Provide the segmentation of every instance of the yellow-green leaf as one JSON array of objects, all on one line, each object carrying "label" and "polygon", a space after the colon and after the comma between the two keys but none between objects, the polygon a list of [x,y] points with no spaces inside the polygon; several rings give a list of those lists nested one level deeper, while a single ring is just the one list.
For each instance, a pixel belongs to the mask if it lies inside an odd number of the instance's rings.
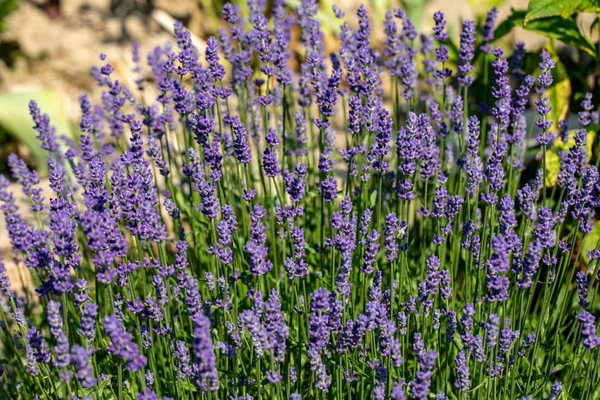
[{"label": "yellow-green leaf", "polygon": [[548,117],[553,123],[550,131],[554,132],[558,130],[558,122],[566,118],[569,110],[569,102],[572,91],[571,84],[569,79],[565,79],[553,85],[549,88],[548,95],[550,98],[550,104],[552,109],[548,115]]}]

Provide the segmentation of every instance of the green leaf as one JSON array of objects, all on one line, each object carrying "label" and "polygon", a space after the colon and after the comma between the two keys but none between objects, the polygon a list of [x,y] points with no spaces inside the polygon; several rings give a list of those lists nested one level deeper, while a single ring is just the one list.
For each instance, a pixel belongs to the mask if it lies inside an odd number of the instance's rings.
[{"label": "green leaf", "polygon": [[500,24],[498,24],[495,30],[494,35],[495,41],[501,38],[507,34],[516,26],[523,27],[525,18],[526,12],[525,10],[513,10],[511,15],[507,19],[503,20]]},{"label": "green leaf", "polygon": [[581,33],[575,21],[565,19],[558,17],[550,17],[548,18],[540,19],[530,22],[526,27],[526,29],[543,34],[544,35],[556,39],[585,51],[589,53],[590,55],[595,56],[595,50],[594,46],[589,39]]},{"label": "green leaf", "polygon": [[487,384],[487,380],[485,380],[482,382],[477,386],[467,391],[470,392],[468,393],[474,392],[480,388]]},{"label": "green leaf", "polygon": [[526,11],[519,10],[512,13],[508,18],[498,25],[495,31],[495,38],[498,39],[509,33],[514,26],[522,27],[526,29],[563,42],[566,44],[576,47],[586,52],[595,57],[596,56],[595,47],[588,37],[583,34],[574,20],[562,18],[561,16],[552,16],[536,19],[529,22],[525,25]]},{"label": "green leaf", "polygon": [[555,365],[552,369],[552,373],[556,373],[560,371],[574,362],[572,360],[559,364]]},{"label": "green leaf", "polygon": [[[553,124],[549,131],[558,131],[558,121],[566,118],[569,110],[569,101],[572,93],[571,82],[568,78],[558,81],[549,88],[548,95],[550,98],[550,105],[553,107],[547,117],[553,122]],[[557,62],[557,67],[560,68],[560,67],[564,68],[564,64]]]},{"label": "green leaf", "polygon": [[44,169],[46,162],[46,152],[41,149],[39,141],[36,137],[37,133],[33,128],[34,124],[29,113],[28,103],[31,99],[36,100],[42,112],[49,115],[51,125],[56,127],[56,136],[64,134],[71,137],[71,127],[66,115],[61,94],[58,92],[50,90],[42,90],[42,91],[18,93],[4,93],[0,94],[0,125],[16,140],[22,143],[28,147],[35,159],[39,169]]},{"label": "green leaf", "polygon": [[309,253],[314,254],[318,254],[318,252],[311,246],[306,246],[305,248]]},{"label": "green leaf", "polygon": [[378,192],[379,191],[373,191],[370,196],[369,201],[371,209],[372,208],[375,206],[377,198]]},{"label": "green leaf", "polygon": [[526,16],[524,21],[526,25],[531,21],[542,18],[557,16],[564,18],[568,18],[573,14],[577,12],[591,12],[596,13],[599,9],[597,2],[590,0],[531,0],[528,7]]},{"label": "green leaf", "polygon": [[0,31],[5,29],[6,28],[5,19],[11,12],[15,11],[18,5],[18,1],[16,0],[0,0]]}]

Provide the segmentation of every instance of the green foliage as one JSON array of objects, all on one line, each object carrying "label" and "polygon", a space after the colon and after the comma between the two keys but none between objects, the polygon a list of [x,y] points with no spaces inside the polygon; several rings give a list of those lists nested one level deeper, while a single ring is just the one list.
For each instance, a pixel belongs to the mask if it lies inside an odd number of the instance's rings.
[{"label": "green foliage", "polygon": [[545,17],[539,17],[533,20],[527,21],[529,11],[521,10],[514,10],[512,14],[505,20],[499,24],[495,31],[496,40],[506,35],[515,27],[520,27],[543,35],[552,39],[560,40],[566,44],[573,46],[582,50],[593,56],[596,56],[596,50],[594,45],[586,35],[581,31],[574,18],[565,18],[557,15]]},{"label": "green foliage", "polygon": [[524,22],[526,25],[535,20],[549,17],[558,16],[564,19],[569,19],[574,13],[581,12],[596,12],[600,11],[598,1],[590,0],[530,0]]},{"label": "green foliage", "polygon": [[18,0],[0,0],[0,31],[4,30],[5,28],[5,19],[10,13],[16,9],[18,4]]}]

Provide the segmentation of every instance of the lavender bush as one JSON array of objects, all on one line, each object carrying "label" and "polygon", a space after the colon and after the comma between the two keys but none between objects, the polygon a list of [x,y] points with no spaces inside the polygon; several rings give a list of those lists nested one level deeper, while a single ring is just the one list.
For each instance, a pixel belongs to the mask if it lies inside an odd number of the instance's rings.
[{"label": "lavender bush", "polygon": [[[581,129],[559,132],[550,116],[553,57],[542,49],[538,77],[523,74],[524,46],[518,44],[510,63],[501,49],[493,47],[496,10],[490,11],[479,39],[473,21],[463,21],[457,65],[451,62],[445,16],[436,11],[432,36],[419,35],[402,10],[387,12],[382,52],[375,51],[366,8],[358,8],[358,29],[342,22],[339,50],[325,58],[316,1],[304,0],[292,16],[282,0],[276,0],[269,20],[263,2],[251,1],[246,21],[237,6],[226,4],[223,15],[227,25],[201,55],[180,23],[175,26],[177,44],[154,48],[143,67],[137,45],[133,49],[137,89],[129,90],[113,77],[113,67],[108,62],[91,70],[103,92],[98,106],[81,96],[81,135],[76,142],[57,135],[46,114],[32,101],[29,108],[47,158],[52,199],[43,199],[39,175],[14,154],[8,162],[33,218],[23,218],[7,177],[0,177],[0,200],[15,263],[28,267],[35,290],[14,288],[0,264],[2,334],[0,397],[8,399],[56,398],[69,399],[313,398],[438,399],[590,399],[600,397],[597,281],[600,244],[592,232],[595,210],[600,204],[599,158],[590,153],[586,128],[596,116],[588,94],[579,113]],[[479,69],[474,64],[476,51],[491,59],[489,104],[469,104],[470,92]],[[298,25],[304,50],[298,74],[291,66],[290,38]],[[548,179],[547,154],[559,140],[562,145],[557,184]],[[533,105],[538,114],[530,125],[523,112]]]}]

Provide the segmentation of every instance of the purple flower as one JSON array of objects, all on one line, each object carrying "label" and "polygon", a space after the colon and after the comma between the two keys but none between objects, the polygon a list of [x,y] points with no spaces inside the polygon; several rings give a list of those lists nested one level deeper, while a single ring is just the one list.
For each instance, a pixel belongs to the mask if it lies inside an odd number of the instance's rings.
[{"label": "purple flower", "polygon": [[331,157],[330,153],[324,152],[319,155],[319,162],[318,167],[321,172],[327,173],[332,171],[334,167],[333,159]]},{"label": "purple flower", "polygon": [[63,322],[61,314],[61,303],[51,300],[50,300],[47,305],[48,322],[50,326],[50,332],[54,337],[58,337],[61,332],[63,332],[62,326]]},{"label": "purple flower", "polygon": [[440,41],[444,41],[448,38],[448,34],[444,31],[446,24],[444,15],[441,11],[437,11],[433,13],[433,17],[435,24],[433,28],[434,35],[435,39]]},{"label": "purple flower", "polygon": [[205,58],[209,66],[209,73],[214,80],[220,80],[224,77],[225,73],[225,68],[219,63],[218,46],[217,41],[214,36],[210,36],[207,40],[207,46],[205,52]]},{"label": "purple flower", "polygon": [[600,338],[597,336],[595,324],[595,317],[586,310],[582,310],[577,316],[579,321],[582,325],[582,334],[584,347],[589,350],[592,350],[597,347],[600,347]]},{"label": "purple flower", "polygon": [[520,347],[517,353],[521,356],[525,356],[526,350],[534,344],[536,339],[536,336],[534,332],[530,332],[523,340],[521,349]]},{"label": "purple flower", "polygon": [[503,53],[502,49],[496,47],[492,52],[495,57],[496,57],[493,63],[494,75],[493,81],[492,94],[496,100],[495,100],[492,112],[497,121],[499,130],[498,135],[505,133],[508,127],[511,109],[511,88],[509,84],[509,79],[507,75],[508,69],[508,63],[506,59],[502,57]]},{"label": "purple flower", "polygon": [[487,269],[486,282],[488,289],[487,298],[491,301],[505,301],[509,298],[507,290],[509,285],[509,279],[504,275],[509,269],[509,248],[503,235],[496,235],[492,240],[492,248],[494,252],[490,258],[486,263]]},{"label": "purple flower", "polygon": [[192,365],[192,380],[195,386],[204,393],[208,391],[216,391],[219,387],[219,378],[216,366],[216,354],[215,356],[210,329],[210,320],[200,311],[191,317],[193,324],[193,330],[192,353],[194,357],[194,362]]},{"label": "purple flower", "polygon": [[280,173],[280,170],[277,157],[277,153],[273,150],[268,148],[264,150],[263,157],[263,168],[265,172],[265,175],[272,178],[276,176]]},{"label": "purple flower", "polygon": [[326,368],[321,356],[315,348],[310,348],[308,351],[308,357],[310,361],[311,370],[316,372],[316,387],[324,392],[328,392],[329,388],[331,384],[331,376],[327,374]]},{"label": "purple flower", "polygon": [[[334,54],[331,54],[333,67],[332,73],[325,86],[322,81],[314,83],[316,92],[316,103],[319,107],[319,111],[322,119],[315,121],[320,129],[326,129],[329,125],[329,118],[333,116],[335,111],[335,107],[337,102],[337,92],[341,81],[342,73],[339,62]],[[319,64],[319,57],[313,53],[308,55],[308,63]],[[313,69],[318,68],[318,65],[314,65]]]},{"label": "purple flower", "polygon": [[472,85],[474,78],[470,74],[472,67],[471,62],[474,56],[475,47],[474,49],[475,37],[475,24],[473,20],[464,20],[463,27],[460,37],[459,60],[459,64],[458,68],[459,74],[458,82],[467,87]]},{"label": "purple flower", "polygon": [[238,317],[238,323],[241,330],[247,329],[251,338],[255,356],[261,358],[266,350],[270,347],[269,338],[264,326],[261,321],[260,314],[253,310],[243,310]]},{"label": "purple flower", "polygon": [[585,309],[589,306],[589,302],[587,301],[588,293],[588,280],[585,272],[579,270],[576,275],[576,282],[578,291],[579,301],[580,306]]},{"label": "purple flower", "polygon": [[482,51],[487,52],[491,52],[491,43],[494,39],[494,29],[495,25],[498,15],[498,11],[496,7],[492,7],[487,13],[485,22],[482,28],[482,39],[484,43],[481,47]]},{"label": "purple flower", "polygon": [[433,376],[433,369],[438,353],[432,350],[426,352],[419,362],[419,368],[416,373],[415,378],[410,384],[410,392],[414,399],[422,400],[426,400],[430,391],[431,379]]},{"label": "purple flower", "polygon": [[540,64],[540,74],[538,77],[538,82],[539,86],[536,90],[540,96],[535,102],[537,112],[538,112],[541,118],[536,121],[536,125],[543,131],[537,137],[538,142],[543,146],[547,146],[552,140],[552,135],[547,132],[552,125],[552,121],[547,121],[547,114],[551,111],[552,107],[549,104],[550,98],[544,96],[552,83],[552,76],[551,72],[555,64],[547,50],[542,49],[540,55],[541,59]]},{"label": "purple flower", "polygon": [[374,270],[373,264],[375,264],[376,260],[376,256],[379,249],[379,233],[375,230],[373,230],[367,235],[366,240],[365,251],[363,259],[363,264],[360,269],[366,274],[371,274]]},{"label": "purple flower", "polygon": [[307,166],[301,163],[297,163],[295,169],[295,174],[293,174],[287,170],[284,171],[283,175],[286,191],[292,201],[297,202],[301,201],[303,197],[306,182],[305,177],[308,170]]},{"label": "purple flower", "polygon": [[110,341],[107,348],[108,352],[125,360],[127,369],[133,372],[145,367],[148,358],[141,354],[137,344],[134,343],[132,335],[126,331],[122,321],[113,315],[110,315],[103,318],[103,324]]},{"label": "purple flower", "polygon": [[61,330],[59,334],[56,337],[55,356],[52,361],[52,365],[61,371],[59,373],[61,380],[66,381],[70,380],[72,376],[68,370],[61,370],[67,367],[71,360],[69,352],[69,341],[64,331]]},{"label": "purple flower", "polygon": [[510,106],[510,117],[512,132],[509,132],[508,142],[512,144],[517,143],[524,138],[525,132],[520,128],[519,124],[522,123],[522,116],[529,102],[528,96],[535,82],[534,76],[527,75],[524,79],[519,87],[515,90],[515,94],[511,100]]},{"label": "purple flower", "polygon": [[467,184],[466,193],[470,195],[474,194],[484,179],[483,170],[483,164],[479,155],[479,146],[480,124],[478,118],[474,116],[469,117],[467,126],[468,130],[466,162],[464,164],[464,168],[467,174]]},{"label": "purple flower", "polygon": [[486,343],[488,347],[492,348],[496,346],[497,341],[499,333],[499,324],[500,320],[497,314],[492,314],[489,316],[489,320],[484,327],[486,331]]},{"label": "purple flower", "polygon": [[190,359],[189,350],[186,345],[184,341],[176,341],[171,344],[171,346],[176,364],[175,369],[177,373],[177,379],[182,380],[191,375],[192,371],[190,363]]},{"label": "purple flower", "polygon": [[87,349],[83,346],[75,344],[71,349],[70,360],[71,364],[75,370],[75,375],[83,388],[91,388],[97,383],[93,372],[93,368],[90,362],[90,358],[93,354],[93,350]]},{"label": "purple flower", "polygon": [[321,190],[323,195],[323,199],[326,201],[331,202],[335,200],[337,196],[337,181],[333,176],[329,176],[321,181]]},{"label": "purple flower", "polygon": [[457,326],[457,322],[456,313],[453,311],[449,311],[446,315],[447,319],[446,326],[446,341],[451,342],[455,341],[454,340],[454,336],[456,331]]},{"label": "purple flower", "polygon": [[34,327],[29,327],[26,336],[26,356],[28,363],[28,369],[32,375],[36,375],[39,371],[38,363],[48,364],[51,358],[51,353],[46,344],[46,342],[41,333]]},{"label": "purple flower", "polygon": [[170,173],[170,169],[169,169],[167,161],[163,159],[161,148],[160,150],[159,142],[152,135],[147,138],[147,151],[148,156],[152,159],[154,163],[159,169],[161,175],[166,176]]},{"label": "purple flower", "polygon": [[8,298],[12,298],[13,294],[11,290],[11,284],[10,279],[7,275],[7,270],[5,265],[0,258],[0,293],[7,297]]},{"label": "purple flower", "polygon": [[30,114],[35,124],[34,128],[38,134],[37,138],[41,143],[41,148],[53,154],[59,154],[59,146],[56,139],[55,128],[50,125],[50,119],[48,115],[42,113],[36,101],[32,100],[29,103],[29,108]]},{"label": "purple flower", "polygon": [[519,80],[523,78],[525,75],[522,69],[524,65],[525,55],[526,52],[525,47],[525,43],[522,41],[518,41],[515,45],[513,54],[510,65],[512,70],[511,73],[514,78]]},{"label": "purple flower", "polygon": [[308,265],[306,261],[305,254],[306,243],[304,236],[304,229],[297,227],[293,227],[291,230],[290,235],[292,239],[294,250],[294,258],[288,257],[284,262],[284,266],[290,278],[302,278],[308,276]]},{"label": "purple flower", "polygon": [[406,398],[404,393],[404,389],[405,383],[404,379],[400,379],[400,381],[396,382],[395,381],[391,390],[390,397],[393,400],[405,400]]},{"label": "purple flower", "polygon": [[250,213],[251,217],[250,235],[250,239],[245,245],[244,250],[250,255],[250,270],[252,274],[259,276],[269,272],[273,266],[270,260],[268,260],[268,249],[265,245],[266,237],[266,227],[263,225],[262,220],[266,214],[265,210],[259,205],[255,205],[253,209]]},{"label": "purple flower", "polygon": [[505,362],[507,361],[507,357],[506,357],[509,353],[512,346],[513,342],[519,338],[520,331],[512,331],[510,326],[511,324],[510,320],[507,316],[505,319],[505,325],[500,334],[497,359],[500,361]]},{"label": "purple flower", "polygon": [[456,356],[455,361],[456,367],[455,367],[457,378],[454,383],[455,387],[464,392],[469,391],[471,384],[469,377],[469,369],[464,351],[460,351]]},{"label": "purple flower", "polygon": [[[104,118],[104,112],[101,106],[97,106],[93,107],[87,95],[84,94],[79,97],[79,101],[82,112],[82,115],[80,124],[80,128],[83,132],[91,134],[99,140],[103,139],[104,135],[102,132],[102,121]],[[87,162],[91,158],[84,155],[83,157]],[[82,139],[82,146],[84,141],[87,136],[83,134]]]},{"label": "purple flower", "polygon": [[386,216],[385,221],[384,233],[386,253],[386,257],[388,261],[393,262],[398,259],[398,246],[397,239],[399,235],[400,239],[405,238],[405,231],[407,230],[407,226],[406,221],[401,221],[399,222],[395,213],[391,213]]},{"label": "purple flower", "polygon": [[42,195],[42,189],[38,187],[40,180],[39,174],[34,170],[29,170],[25,162],[15,154],[10,154],[8,158],[8,165],[10,168],[13,178],[21,185],[23,193],[28,196],[32,204],[31,205],[32,211],[39,212],[43,210],[44,204],[44,198]]},{"label": "purple flower", "polygon": [[551,387],[550,394],[550,395],[547,400],[557,400],[562,391],[563,387],[562,388],[562,383],[558,381],[554,381]]},{"label": "purple flower", "polygon": [[534,229],[534,233],[536,237],[540,240],[540,243],[543,248],[550,248],[554,247],[555,243],[555,233],[553,229],[554,225],[556,221],[551,209],[547,207],[543,206],[539,208],[537,218],[537,224]]},{"label": "purple flower", "polygon": [[585,95],[584,100],[582,100],[581,105],[582,111],[579,111],[578,116],[578,120],[580,124],[584,127],[586,127],[592,123],[591,115],[590,111],[592,111],[594,107],[592,103],[592,93],[587,92]]},{"label": "purple flower", "polygon": [[311,297],[309,322],[310,348],[317,350],[322,350],[329,341],[329,314],[331,310],[329,299],[329,294],[326,289],[321,288],[314,291]]},{"label": "purple flower", "polygon": [[234,115],[229,119],[231,127],[234,137],[234,144],[235,154],[237,159],[240,163],[247,164],[251,161],[251,152],[248,141],[248,136],[246,128],[240,120],[238,116]]}]

